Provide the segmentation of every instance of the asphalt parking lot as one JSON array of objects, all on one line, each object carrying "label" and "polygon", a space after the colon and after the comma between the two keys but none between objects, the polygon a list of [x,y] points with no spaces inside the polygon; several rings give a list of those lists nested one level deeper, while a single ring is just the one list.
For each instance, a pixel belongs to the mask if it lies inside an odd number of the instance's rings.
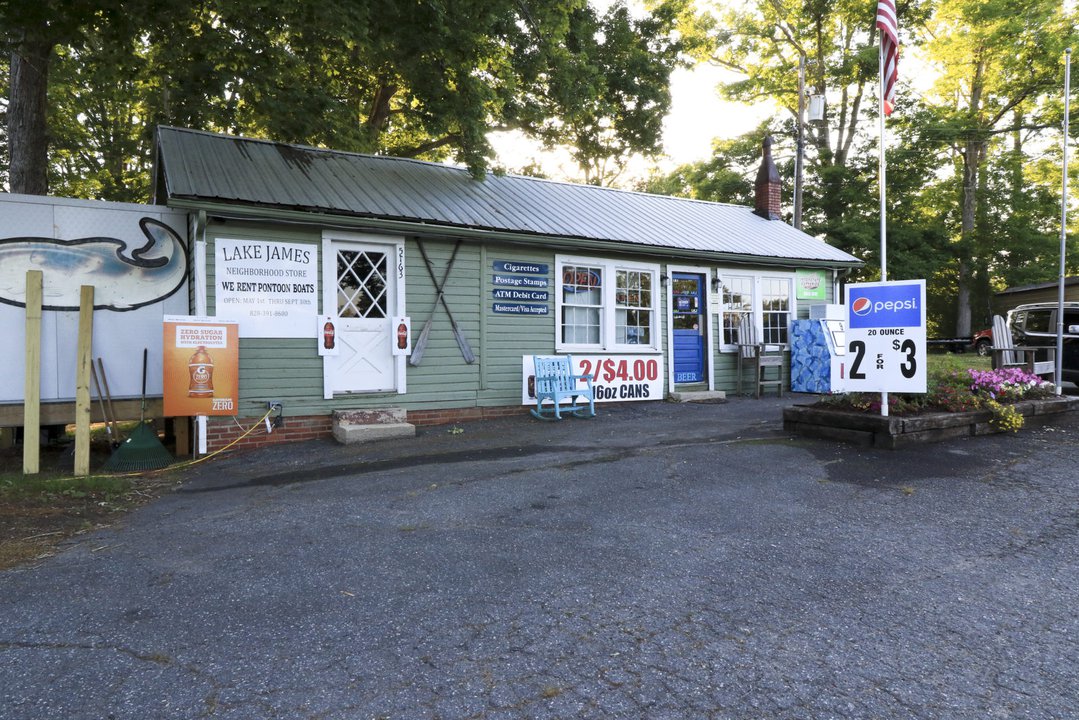
[{"label": "asphalt parking lot", "polygon": [[0,718],[481,718],[1076,718],[1079,693],[1079,477],[1075,470],[1079,420],[1072,416],[1048,427],[897,451],[872,450],[787,436],[780,420],[785,398],[706,405],[655,403],[600,406],[597,419],[542,423],[522,417],[421,430],[419,437],[350,448],[319,442],[231,456],[190,470],[183,486],[107,530],[82,537],[42,564],[0,572]]}]

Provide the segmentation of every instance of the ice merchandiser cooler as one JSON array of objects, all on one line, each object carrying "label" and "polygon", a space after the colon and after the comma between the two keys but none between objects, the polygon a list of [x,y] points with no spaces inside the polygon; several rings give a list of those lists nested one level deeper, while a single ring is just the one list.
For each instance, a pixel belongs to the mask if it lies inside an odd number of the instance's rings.
[{"label": "ice merchandiser cooler", "polygon": [[824,394],[839,392],[844,370],[845,342],[845,306],[828,304],[810,306],[810,320],[793,320],[791,330],[791,348],[790,365],[791,391]]}]

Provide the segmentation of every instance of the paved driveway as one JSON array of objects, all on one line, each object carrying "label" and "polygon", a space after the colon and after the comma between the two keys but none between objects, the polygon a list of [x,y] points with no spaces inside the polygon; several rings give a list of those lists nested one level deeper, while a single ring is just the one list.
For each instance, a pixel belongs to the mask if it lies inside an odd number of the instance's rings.
[{"label": "paved driveway", "polygon": [[194,471],[181,489],[38,566],[0,573],[0,718],[485,718],[1070,718],[1079,713],[1079,480],[1076,469],[1079,422],[901,451],[875,451],[785,436],[779,419],[783,401],[736,400],[726,404],[685,406],[656,403],[601,408],[597,420],[544,424],[521,418],[426,430],[416,439],[360,448],[317,443],[228,458]]}]

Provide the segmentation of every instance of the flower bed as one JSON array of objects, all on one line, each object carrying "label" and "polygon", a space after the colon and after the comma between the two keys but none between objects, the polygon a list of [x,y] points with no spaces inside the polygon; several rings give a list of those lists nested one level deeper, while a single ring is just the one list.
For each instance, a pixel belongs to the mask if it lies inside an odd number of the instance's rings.
[{"label": "flower bed", "polygon": [[1079,407],[1079,399],[1055,396],[1055,386],[1018,368],[989,371],[955,371],[930,377],[926,394],[889,394],[889,417],[880,416],[880,394],[855,393],[827,397],[812,405],[798,405],[784,409],[784,429],[801,435],[839,440],[880,447],[890,448],[951,438],[1000,432],[1015,432],[1025,425],[1040,425]]}]

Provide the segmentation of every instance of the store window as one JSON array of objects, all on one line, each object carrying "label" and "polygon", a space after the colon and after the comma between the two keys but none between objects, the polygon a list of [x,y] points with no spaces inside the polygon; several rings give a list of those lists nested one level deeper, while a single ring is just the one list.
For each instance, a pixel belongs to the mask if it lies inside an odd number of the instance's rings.
[{"label": "store window", "polygon": [[652,272],[637,270],[615,270],[616,280],[616,344],[641,345],[652,345]]},{"label": "store window", "polygon": [[604,269],[602,267],[572,264],[563,266],[560,274],[561,280],[562,322],[561,343],[572,345],[598,345],[601,341],[603,330],[602,322],[603,308],[602,298]]},{"label": "store window", "polygon": [[721,350],[735,350],[739,341],[739,329],[744,318],[748,317],[757,330],[761,342],[776,345],[786,345],[789,341],[788,332],[794,305],[792,291],[792,277],[733,275],[721,274],[722,286],[722,310],[723,314]]},{"label": "store window", "polygon": [[558,349],[625,349],[655,349],[656,336],[658,266],[642,266],[590,259],[560,258],[557,263],[559,328]]},{"label": "store window", "polygon": [[753,296],[754,278],[746,276],[729,276],[723,279],[723,329],[722,346],[732,348],[740,342],[738,335],[742,318],[753,313]]},{"label": "store window", "polygon": [[762,342],[769,344],[781,344],[786,345],[788,341],[788,330],[790,323],[791,299],[791,283],[789,279],[783,278],[767,278],[761,278],[762,317],[763,329]]}]

